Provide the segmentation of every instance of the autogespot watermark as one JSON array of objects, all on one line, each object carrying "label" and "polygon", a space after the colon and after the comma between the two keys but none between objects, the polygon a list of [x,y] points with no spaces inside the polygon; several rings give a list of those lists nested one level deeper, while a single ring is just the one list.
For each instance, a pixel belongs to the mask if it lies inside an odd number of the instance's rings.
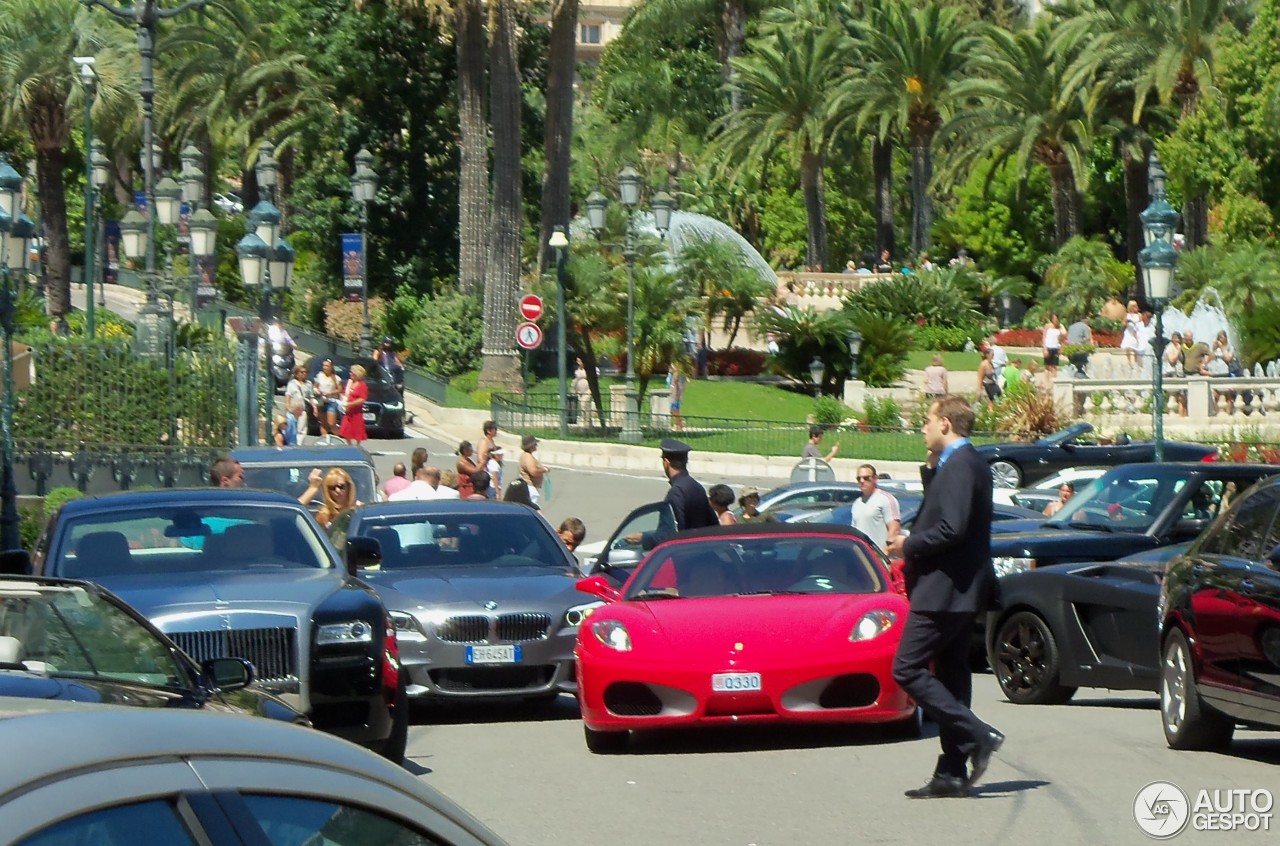
[{"label": "autogespot watermark", "polygon": [[1178,786],[1169,782],[1157,781],[1144,786],[1135,797],[1133,809],[1136,822],[1145,834],[1155,839],[1169,839],[1189,828],[1198,831],[1270,831],[1274,799],[1270,790],[1261,788],[1201,788],[1193,799]]}]

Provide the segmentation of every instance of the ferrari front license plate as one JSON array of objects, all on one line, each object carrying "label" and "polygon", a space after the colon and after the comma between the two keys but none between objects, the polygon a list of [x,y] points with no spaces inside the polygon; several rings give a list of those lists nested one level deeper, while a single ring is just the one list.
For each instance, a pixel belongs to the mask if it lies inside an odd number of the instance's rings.
[{"label": "ferrari front license plate", "polygon": [[479,664],[506,664],[519,663],[521,659],[521,651],[519,645],[480,645],[472,646],[468,645],[466,649],[466,661],[468,665]]},{"label": "ferrari front license plate", "polygon": [[727,692],[758,691],[762,689],[761,675],[757,673],[723,673],[712,675],[711,679],[713,692]]}]

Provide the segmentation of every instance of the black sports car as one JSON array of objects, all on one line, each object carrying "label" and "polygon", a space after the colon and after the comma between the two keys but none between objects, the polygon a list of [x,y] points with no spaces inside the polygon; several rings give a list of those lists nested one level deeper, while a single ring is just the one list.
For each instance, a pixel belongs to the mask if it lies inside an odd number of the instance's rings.
[{"label": "black sports car", "polygon": [[[1132,441],[1123,434],[1113,443],[1100,443],[1093,434],[1093,428],[1088,422],[1079,422],[1032,443],[1011,443],[991,444],[975,447],[991,466],[995,486],[999,488],[1018,488],[1038,481],[1066,468],[1088,466],[1114,466],[1123,464],[1154,461],[1154,441]],[[1215,447],[1198,444],[1165,441],[1163,460],[1172,462],[1183,461],[1213,461],[1218,454]]]},{"label": "black sports car", "polygon": [[[378,436],[389,439],[403,438],[405,417],[403,397],[397,389],[389,372],[371,358],[360,358],[350,359],[339,356],[314,356],[308,363],[308,381],[313,383],[325,360],[333,360],[335,372],[345,385],[350,366],[354,363],[365,367],[368,395],[363,410],[366,428],[370,436]],[[319,422],[312,407],[307,405],[307,435],[314,436],[320,435]]]},{"label": "black sports car", "polygon": [[1001,580],[1002,609],[988,615],[986,638],[988,661],[1005,696],[1015,704],[1053,704],[1068,701],[1080,686],[1155,691],[1159,685],[1157,603],[1166,562],[1186,549],[1188,542],[1145,551],[1115,561],[1056,565],[1009,575]]}]

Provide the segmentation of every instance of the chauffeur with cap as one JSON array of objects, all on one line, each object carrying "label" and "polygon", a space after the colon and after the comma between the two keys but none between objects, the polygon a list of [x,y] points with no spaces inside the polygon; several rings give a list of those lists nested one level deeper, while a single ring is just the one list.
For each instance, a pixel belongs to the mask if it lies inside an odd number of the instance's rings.
[{"label": "chauffeur with cap", "polygon": [[[709,503],[706,491],[687,471],[688,455],[691,449],[686,443],[672,439],[664,439],[661,443],[663,469],[668,478],[670,487],[664,501],[670,504],[674,517],[677,531],[714,526],[718,525],[718,520]],[[627,537],[628,541],[641,544],[646,548],[650,548],[663,538],[659,533],[636,533]]]}]

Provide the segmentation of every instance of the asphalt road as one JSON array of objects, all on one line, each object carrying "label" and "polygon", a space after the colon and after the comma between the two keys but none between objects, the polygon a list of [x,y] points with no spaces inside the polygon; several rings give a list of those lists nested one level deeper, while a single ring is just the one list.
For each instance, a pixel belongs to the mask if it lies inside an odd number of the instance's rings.
[{"label": "asphalt road", "polygon": [[[586,750],[574,700],[564,695],[552,706],[425,707],[415,710],[408,764],[427,783],[449,795],[514,844],[560,846],[567,843],[650,844],[658,843],[745,846],[749,844],[951,843],[1117,844],[1150,842],[1133,821],[1136,792],[1154,780],[1169,780],[1191,794],[1202,788],[1268,788],[1280,796],[1280,734],[1240,730],[1230,754],[1176,753],[1166,748],[1154,695],[1085,690],[1067,706],[1015,706],[1004,701],[991,675],[975,678],[976,711],[1010,738],[971,800],[908,801],[901,792],[926,780],[939,749],[932,725],[923,741],[883,742],[872,729],[763,727],[641,734],[625,756],[593,756]],[[571,513],[588,523],[588,541],[603,539],[633,507],[663,497],[666,486],[658,471],[640,476],[553,467],[552,497],[545,511],[553,524]],[[429,439],[368,442],[382,476],[420,444],[428,448],[433,465],[451,466],[453,445]],[[1187,831],[1177,837],[1179,843],[1275,842],[1275,833]],[[725,481],[736,485],[753,480],[704,478],[703,484]]]}]

